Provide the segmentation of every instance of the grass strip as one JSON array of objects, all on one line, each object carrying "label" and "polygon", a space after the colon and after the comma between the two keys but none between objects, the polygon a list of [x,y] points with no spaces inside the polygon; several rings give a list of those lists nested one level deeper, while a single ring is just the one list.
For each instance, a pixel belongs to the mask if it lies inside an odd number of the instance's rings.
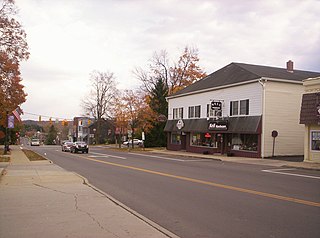
[{"label": "grass strip", "polygon": [[37,153],[31,150],[23,149],[22,150],[31,162],[32,161],[46,160],[46,159]]}]

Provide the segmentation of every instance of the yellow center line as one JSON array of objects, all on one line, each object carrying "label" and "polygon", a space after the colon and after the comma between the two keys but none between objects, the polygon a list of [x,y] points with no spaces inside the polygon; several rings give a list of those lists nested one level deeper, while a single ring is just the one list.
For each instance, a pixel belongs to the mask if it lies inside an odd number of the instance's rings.
[{"label": "yellow center line", "polygon": [[110,165],[128,169],[144,172],[146,173],[158,175],[177,179],[191,182],[195,183],[202,184],[225,189],[236,191],[244,193],[252,194],[265,197],[281,200],[286,201],[302,204],[316,207],[320,207],[320,203],[318,202],[309,201],[295,198],[278,195],[254,190],[246,189],[238,187],[221,184],[202,180],[187,177],[170,174],[151,170],[130,166],[114,163],[86,157],[81,156],[81,159],[82,158],[96,162]]}]

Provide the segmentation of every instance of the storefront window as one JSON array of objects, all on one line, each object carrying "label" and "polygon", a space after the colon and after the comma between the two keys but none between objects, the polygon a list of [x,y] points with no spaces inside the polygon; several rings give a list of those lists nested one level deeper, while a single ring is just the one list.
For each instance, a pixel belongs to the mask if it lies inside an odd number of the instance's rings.
[{"label": "storefront window", "polygon": [[189,143],[193,146],[197,146],[210,147],[217,148],[218,145],[217,140],[217,134],[209,133],[195,133],[191,134],[191,143]]},{"label": "storefront window", "polygon": [[259,150],[258,149],[258,135],[252,134],[232,134],[232,149],[235,150],[255,151]]},{"label": "storefront window", "polygon": [[316,151],[320,151],[320,131],[311,131],[311,150]]},{"label": "storefront window", "polygon": [[171,136],[171,144],[176,144],[180,145],[181,143],[181,135],[180,134],[172,133]]}]

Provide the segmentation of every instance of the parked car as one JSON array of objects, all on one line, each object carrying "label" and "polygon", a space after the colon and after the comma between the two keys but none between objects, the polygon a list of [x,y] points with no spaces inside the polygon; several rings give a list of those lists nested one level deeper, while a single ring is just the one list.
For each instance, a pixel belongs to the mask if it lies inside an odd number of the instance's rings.
[{"label": "parked car", "polygon": [[[133,144],[135,145],[139,145],[139,146],[143,145],[143,141],[139,139],[133,139]],[[127,146],[132,145],[132,140],[127,141],[123,142],[123,145],[129,145]]]},{"label": "parked car", "polygon": [[61,148],[62,146],[62,150],[63,152],[67,151],[71,151],[71,148],[73,144],[73,142],[67,141],[66,141],[62,144]]},{"label": "parked car", "polygon": [[88,145],[84,142],[74,142],[71,147],[70,150],[71,153],[76,153],[80,151],[83,153],[88,153],[89,151]]},{"label": "parked car", "polygon": [[68,140],[62,140],[61,143],[61,147],[64,143],[69,142],[71,141]]},{"label": "parked car", "polygon": [[38,139],[32,139],[30,143],[31,146],[40,146],[40,140]]}]

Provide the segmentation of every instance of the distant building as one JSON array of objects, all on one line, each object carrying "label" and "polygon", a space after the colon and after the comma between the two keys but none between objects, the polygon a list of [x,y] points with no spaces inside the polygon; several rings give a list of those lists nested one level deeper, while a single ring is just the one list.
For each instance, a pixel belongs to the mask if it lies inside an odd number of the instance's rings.
[{"label": "distant building", "polygon": [[75,117],[73,121],[73,141],[82,141],[89,142],[90,135],[91,133],[89,129],[89,127],[93,122],[94,119],[93,118],[85,117]]},{"label": "distant building", "polygon": [[106,119],[102,119],[100,122],[100,133],[97,133],[98,126],[98,122],[96,121],[89,126],[89,128],[91,132],[90,144],[94,144],[95,143],[99,144],[110,143],[114,143],[115,141],[115,129],[116,131],[114,124],[115,124],[113,120]]},{"label": "distant building", "polygon": [[289,61],[286,68],[280,68],[240,63],[232,63],[222,68],[189,86],[168,97],[168,120],[164,129],[168,133],[167,150],[183,150],[191,152],[212,154],[216,153],[248,157],[263,157],[294,155],[303,155],[304,151],[304,126],[299,124],[299,110],[301,103],[301,98],[304,91],[303,80],[308,78],[319,77],[320,73],[293,69],[293,62]]},{"label": "distant building", "polygon": [[305,124],[304,143],[304,161],[316,162],[320,162],[320,76],[315,78],[310,78],[303,81],[305,91],[302,98],[301,108],[300,115],[300,124]]}]

